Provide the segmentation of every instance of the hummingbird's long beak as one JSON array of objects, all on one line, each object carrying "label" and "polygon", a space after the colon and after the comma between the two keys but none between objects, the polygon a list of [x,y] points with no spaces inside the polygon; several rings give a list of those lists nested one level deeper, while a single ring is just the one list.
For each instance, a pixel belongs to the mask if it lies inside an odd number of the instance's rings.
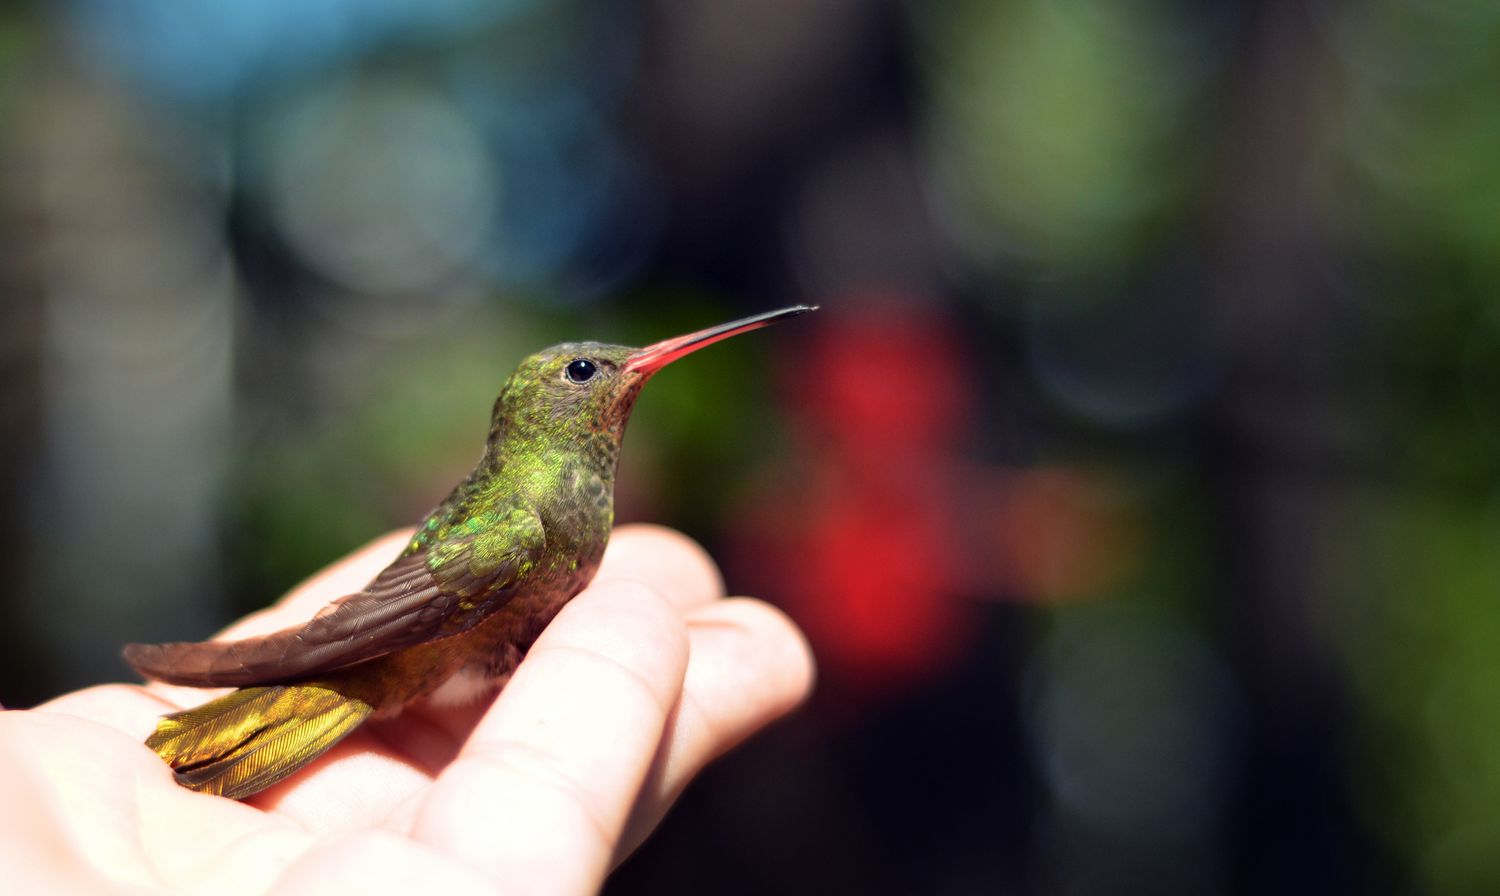
[{"label": "hummingbird's long beak", "polygon": [[798,305],[760,314],[712,327],[693,333],[668,339],[638,350],[628,357],[624,366],[625,371],[649,376],[668,364],[697,350],[724,339],[815,310],[818,306]]}]

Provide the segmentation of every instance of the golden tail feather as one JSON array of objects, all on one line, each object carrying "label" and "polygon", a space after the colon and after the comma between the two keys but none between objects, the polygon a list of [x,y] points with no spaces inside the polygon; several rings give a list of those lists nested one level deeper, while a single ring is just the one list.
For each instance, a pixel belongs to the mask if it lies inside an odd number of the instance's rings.
[{"label": "golden tail feather", "polygon": [[318,684],[247,687],[200,706],[164,717],[146,743],[173,768],[179,785],[195,790],[240,800],[276,783],[312,761],[344,737],[373,711],[370,705]]}]

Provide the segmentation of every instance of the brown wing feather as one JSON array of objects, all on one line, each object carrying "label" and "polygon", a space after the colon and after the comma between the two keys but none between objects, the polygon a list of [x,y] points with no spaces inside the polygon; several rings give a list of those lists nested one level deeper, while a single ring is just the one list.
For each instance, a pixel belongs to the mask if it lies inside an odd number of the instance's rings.
[{"label": "brown wing feather", "polygon": [[425,552],[398,558],[362,591],[341,598],[324,607],[309,623],[260,637],[226,642],[185,642],[126,645],[123,657],[139,674],[168,683],[195,686],[245,686],[290,681],[348,666],[438,637],[445,637],[465,631],[502,606],[513,595],[517,581],[530,567],[545,541],[541,525],[534,515],[513,512],[506,518],[510,528],[521,532],[502,556],[475,557],[474,545],[461,539],[445,543],[442,563],[433,564]]}]

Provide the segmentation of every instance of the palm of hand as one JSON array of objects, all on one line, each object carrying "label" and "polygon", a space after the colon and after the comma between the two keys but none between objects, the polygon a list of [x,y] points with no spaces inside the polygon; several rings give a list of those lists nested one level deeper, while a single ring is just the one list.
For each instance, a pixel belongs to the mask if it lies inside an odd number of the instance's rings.
[{"label": "palm of hand", "polygon": [[[593,892],[613,865],[647,835],[689,779],[710,760],[797,704],[811,687],[812,661],[796,628],[769,605],[747,599],[722,599],[722,584],[709,558],[682,536],[655,527],[622,527],[614,536],[597,579],[548,627],[499,699],[468,708],[413,711],[365,724],[311,767],[242,804],[178,788],[165,765],[140,743],[160,714],[205,701],[205,691],[157,684],[99,686],[63,696],[32,711],[0,713],[0,766],[10,771],[0,820],[0,866],[19,876],[17,892],[99,891],[106,888],[229,893],[354,891],[359,892]],[[299,587],[281,603],[230,628],[229,638],[267,632],[307,618],[326,601],[360,587],[394,555],[409,534],[399,532],[365,548]]]}]

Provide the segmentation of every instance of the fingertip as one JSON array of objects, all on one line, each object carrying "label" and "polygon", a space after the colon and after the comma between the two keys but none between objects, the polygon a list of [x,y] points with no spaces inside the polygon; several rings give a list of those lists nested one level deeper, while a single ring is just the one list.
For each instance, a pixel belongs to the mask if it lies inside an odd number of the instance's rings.
[{"label": "fingertip", "polygon": [[533,652],[559,647],[586,650],[603,656],[628,668],[665,668],[658,677],[680,683],[686,669],[689,646],[687,625],[674,602],[650,584],[630,579],[614,579],[594,582],[566,605],[538,640]]},{"label": "fingertip", "polygon": [[722,574],[709,553],[693,539],[678,531],[654,524],[630,524],[616,528],[595,581],[628,579],[646,583],[664,594],[681,611],[721,598],[726,593]]},{"label": "fingertip", "polygon": [[816,661],[808,639],[797,625],[784,611],[764,601],[746,597],[736,597],[708,605],[688,615],[688,625],[694,645],[712,643],[713,655],[719,657],[712,674],[727,675],[738,667],[744,680],[741,685],[761,695],[761,716],[774,717],[789,712],[809,697],[816,683]]},{"label": "fingertip", "polygon": [[615,859],[628,855],[651,831],[688,781],[710,762],[773,721],[789,713],[810,696],[815,677],[815,662],[806,638],[790,617],[770,604],[750,598],[733,598],[704,606],[686,616],[690,640],[690,661],[672,726]]},{"label": "fingertip", "polygon": [[[415,815],[413,834],[484,871],[494,880],[524,880],[536,892],[585,892],[598,885],[662,739],[687,674],[689,643],[687,623],[671,602],[647,584],[627,579],[594,583],[563,608],[538,639],[454,760],[439,776]],[[524,817],[514,810],[526,805]]]}]

